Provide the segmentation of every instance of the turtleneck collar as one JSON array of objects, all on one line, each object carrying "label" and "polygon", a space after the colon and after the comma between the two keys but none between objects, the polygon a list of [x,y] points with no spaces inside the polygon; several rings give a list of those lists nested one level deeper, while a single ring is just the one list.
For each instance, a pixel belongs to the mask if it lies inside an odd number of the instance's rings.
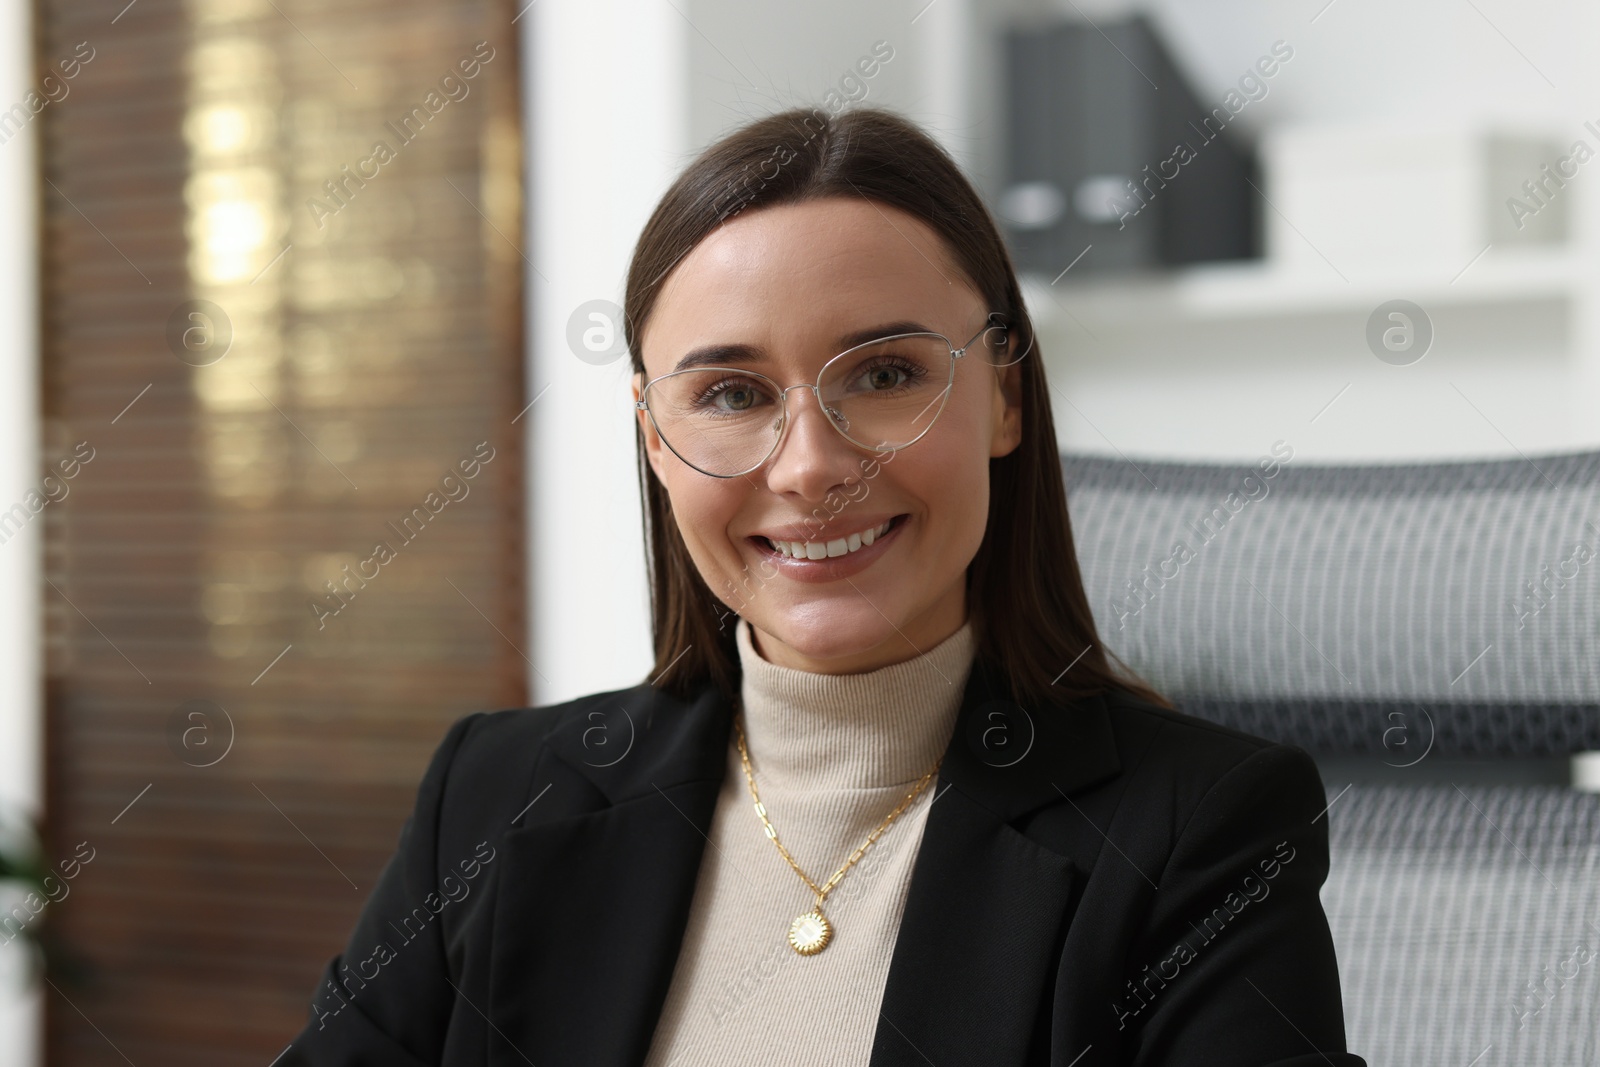
[{"label": "turtleneck collar", "polygon": [[910,784],[927,772],[948,746],[977,646],[970,619],[946,640],[909,660],[863,673],[834,675],[810,672],[772,664],[756,650],[748,621],[741,618],[735,629],[742,670],[741,703],[752,768],[761,786],[812,788],[868,788]]}]

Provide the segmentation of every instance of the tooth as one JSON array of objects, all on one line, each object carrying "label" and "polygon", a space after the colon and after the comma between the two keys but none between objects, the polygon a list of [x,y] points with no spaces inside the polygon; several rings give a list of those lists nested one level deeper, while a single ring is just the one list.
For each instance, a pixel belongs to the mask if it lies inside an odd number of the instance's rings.
[{"label": "tooth", "polygon": [[883,536],[893,523],[891,519],[874,528],[852,534],[847,537],[824,542],[778,541],[767,538],[769,544],[777,551],[789,558],[817,560],[845,555],[873,544],[877,538]]}]

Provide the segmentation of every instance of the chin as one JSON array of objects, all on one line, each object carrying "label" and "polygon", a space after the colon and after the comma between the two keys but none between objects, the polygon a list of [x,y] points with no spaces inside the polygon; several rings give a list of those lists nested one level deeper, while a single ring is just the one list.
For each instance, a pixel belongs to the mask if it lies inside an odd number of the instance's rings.
[{"label": "chin", "polygon": [[796,605],[772,615],[764,614],[748,616],[753,627],[776,638],[798,654],[817,661],[844,660],[866,653],[898,636],[895,625],[904,630],[905,623],[892,624],[884,615],[894,620],[896,613],[885,606],[883,613],[852,591],[849,598],[854,604],[831,598],[808,604]]}]

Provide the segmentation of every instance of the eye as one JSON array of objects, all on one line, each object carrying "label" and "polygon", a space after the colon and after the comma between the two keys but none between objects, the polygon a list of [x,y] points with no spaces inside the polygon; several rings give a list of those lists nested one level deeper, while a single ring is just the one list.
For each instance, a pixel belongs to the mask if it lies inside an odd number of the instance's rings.
[{"label": "eye", "polygon": [[720,380],[704,388],[695,399],[695,407],[699,410],[708,410],[715,414],[738,414],[750,411],[759,405],[763,396],[761,389],[755,383],[745,379],[728,378]]},{"label": "eye", "polygon": [[915,361],[892,355],[877,358],[861,369],[859,381],[865,390],[871,392],[889,391],[914,384],[927,375],[926,369]]},{"label": "eye", "polygon": [[904,371],[900,368],[885,364],[876,367],[868,372],[868,381],[872,388],[877,389],[891,388],[899,384]]}]

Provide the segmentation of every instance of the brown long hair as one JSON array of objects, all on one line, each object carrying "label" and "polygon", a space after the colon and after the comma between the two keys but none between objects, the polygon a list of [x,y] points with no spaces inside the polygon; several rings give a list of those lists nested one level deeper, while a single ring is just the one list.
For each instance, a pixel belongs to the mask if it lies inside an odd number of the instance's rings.
[{"label": "brown long hair", "polygon": [[[625,330],[634,372],[645,372],[640,339],[664,279],[676,263],[726,219],[742,211],[829,197],[862,197],[904,210],[940,233],[961,270],[1010,327],[1013,353],[1028,352],[1021,361],[1022,439],[1017,449],[990,461],[991,492],[985,537],[967,572],[967,601],[979,657],[997,665],[1019,704],[1071,700],[1119,688],[1162,707],[1174,706],[1101,644],[1084,590],[1073,541],[1046,377],[1011,259],[992,216],[953,160],[916,125],[889,111],[866,108],[829,116],[820,110],[794,109],[754,121],[707,148],[669,187],[640,235],[626,284]],[[655,648],[654,685],[687,699],[711,681],[731,697],[738,689],[739,665],[731,614],[698,574],[672,514],[670,498],[648,463],[643,433],[636,428]]]}]

